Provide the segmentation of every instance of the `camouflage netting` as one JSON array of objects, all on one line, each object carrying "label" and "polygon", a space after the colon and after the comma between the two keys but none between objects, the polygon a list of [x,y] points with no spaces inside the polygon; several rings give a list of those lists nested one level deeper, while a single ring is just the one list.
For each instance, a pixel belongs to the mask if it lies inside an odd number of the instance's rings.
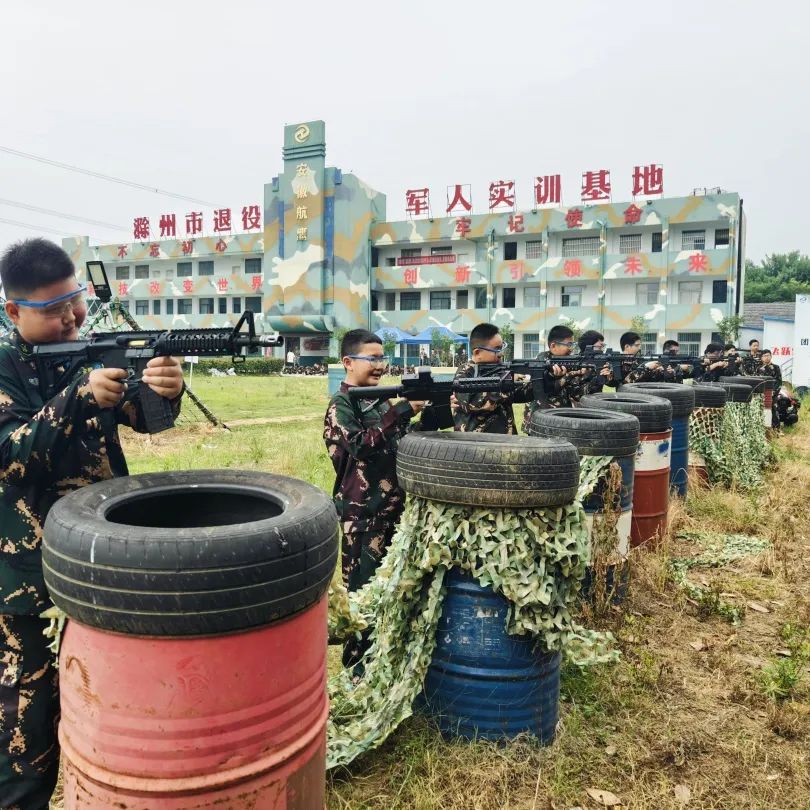
[{"label": "camouflage netting", "polygon": [[364,674],[354,682],[350,671],[342,670],[329,681],[331,709],[328,731],[327,767],[349,764],[360,754],[381,744],[412,711],[412,705],[422,687],[435,645],[435,633],[444,598],[444,574],[454,566],[472,575],[482,586],[491,587],[512,602],[506,629],[511,634],[532,634],[545,651],[561,650],[579,666],[615,661],[619,653],[611,648],[612,635],[582,628],[571,614],[589,558],[589,538],[582,504],[611,460],[597,456],[582,459],[579,494],[574,504],[558,507],[509,510],[460,506],[410,496],[396,534],[375,579],[354,594],[336,584],[330,592],[330,637],[344,637],[373,626],[372,645],[364,660]]},{"label": "camouflage netting", "polygon": [[710,482],[728,487],[751,491],[758,489],[763,481],[763,471],[770,461],[772,456],[762,415],[762,395],[754,395],[749,403],[728,402],[723,409],[698,408],[694,411],[689,424],[690,449],[704,457]]}]

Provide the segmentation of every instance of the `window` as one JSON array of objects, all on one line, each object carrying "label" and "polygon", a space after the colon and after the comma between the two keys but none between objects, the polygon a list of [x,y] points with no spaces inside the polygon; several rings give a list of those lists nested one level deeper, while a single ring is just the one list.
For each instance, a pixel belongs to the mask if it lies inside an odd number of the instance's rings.
[{"label": "window", "polygon": [[174,300],[169,298],[166,302],[166,315],[174,315]]},{"label": "window", "polygon": [[642,333],[641,336],[642,345],[641,349],[641,353],[645,355],[655,355],[657,352],[657,338],[656,333]]},{"label": "window", "polygon": [[260,275],[262,272],[262,258],[246,258],[244,268],[245,274]]},{"label": "window", "polygon": [[403,311],[413,311],[420,310],[421,306],[421,292],[417,291],[413,291],[409,292],[404,292],[400,293],[400,309]]},{"label": "window", "polygon": [[636,286],[636,303],[643,306],[656,304],[658,301],[660,282],[652,282],[638,283]]},{"label": "window", "polygon": [[456,294],[456,309],[468,309],[469,295],[467,290],[459,290]]},{"label": "window", "polygon": [[192,262],[179,262],[177,265],[177,277],[190,277],[192,274]]},{"label": "window", "polygon": [[379,267],[379,248],[375,247],[371,247],[371,267]]},{"label": "window", "polygon": [[712,299],[712,303],[727,303],[727,280],[713,280]]},{"label": "window", "polygon": [[262,298],[259,296],[250,296],[245,298],[245,310],[255,313],[261,313],[262,302]]},{"label": "window", "polygon": [[679,304],[700,304],[701,300],[703,283],[702,281],[684,281],[679,283]]},{"label": "window", "polygon": [[385,309],[388,311],[392,311],[396,309],[396,292],[385,292]]},{"label": "window", "polygon": [[729,231],[728,227],[723,229],[715,229],[715,247],[721,247],[729,245]]},{"label": "window", "polygon": [[401,251],[401,258],[418,257],[422,255],[421,248],[402,248]]},{"label": "window", "polygon": [[582,295],[585,288],[581,286],[562,286],[561,303],[561,307],[578,307],[582,305]]},{"label": "window", "polygon": [[242,301],[241,297],[234,297],[232,300],[232,313],[236,314],[240,314],[242,311]]},{"label": "window", "polygon": [[199,298],[199,314],[203,315],[212,314],[214,313],[214,299],[210,297],[204,298]]},{"label": "window", "polygon": [[542,298],[541,293],[541,288],[538,286],[526,286],[524,289],[524,307],[537,308],[541,307]]},{"label": "window", "polygon": [[515,306],[516,292],[515,288],[505,287],[502,290],[502,306],[505,308],[514,308]]},{"label": "window", "polygon": [[679,354],[686,356],[700,356],[700,350],[701,338],[702,336],[700,332],[678,332],[677,338],[679,345]]},{"label": "window", "polygon": [[149,265],[135,265],[135,279],[149,279]]},{"label": "window", "polygon": [[214,272],[214,262],[210,260],[198,261],[198,276],[213,276]]},{"label": "window", "polygon": [[448,311],[451,307],[451,294],[450,290],[441,290],[439,291],[430,291],[430,309],[433,310],[447,309]]},{"label": "window", "polygon": [[153,300],[153,315],[161,315],[161,300]]},{"label": "window", "polygon": [[542,258],[542,241],[526,241],[526,259],[533,259]]},{"label": "window", "polygon": [[517,260],[517,242],[504,242],[504,260]]},{"label": "window", "polygon": [[431,255],[439,255],[448,254],[452,253],[452,246],[437,246],[435,247],[431,247]]},{"label": "window", "polygon": [[227,314],[227,298],[223,296],[218,298],[218,314]]},{"label": "window", "polygon": [[658,231],[651,234],[652,238],[652,252],[657,253],[662,252],[662,232]]},{"label": "window", "polygon": [[378,297],[377,293],[372,291],[371,294],[371,311],[379,311],[379,306]]},{"label": "window", "polygon": [[642,237],[641,233],[634,233],[632,234],[621,234],[619,237],[619,252],[624,255],[640,253],[642,249]]},{"label": "window", "polygon": [[523,357],[529,359],[535,359],[540,353],[540,348],[539,333],[525,333],[523,336]]},{"label": "window", "polygon": [[701,250],[705,249],[705,230],[690,230],[682,232],[682,250]]},{"label": "window", "polygon": [[190,315],[192,312],[192,299],[187,298],[177,299],[177,311],[178,315]]},{"label": "window", "polygon": [[129,280],[130,276],[130,270],[129,266],[121,266],[116,268],[115,276],[116,280]]},{"label": "window", "polygon": [[396,258],[394,257],[389,257],[385,259],[385,266],[389,267],[393,267],[396,266]]},{"label": "window", "polygon": [[136,300],[135,305],[135,315],[148,315],[149,304],[148,300]]},{"label": "window", "polygon": [[487,309],[487,291],[485,285],[480,287],[475,287],[475,309]]},{"label": "window", "polygon": [[595,256],[599,255],[599,251],[600,241],[599,237],[581,237],[577,238],[564,238],[562,241],[562,257],[585,256]]}]

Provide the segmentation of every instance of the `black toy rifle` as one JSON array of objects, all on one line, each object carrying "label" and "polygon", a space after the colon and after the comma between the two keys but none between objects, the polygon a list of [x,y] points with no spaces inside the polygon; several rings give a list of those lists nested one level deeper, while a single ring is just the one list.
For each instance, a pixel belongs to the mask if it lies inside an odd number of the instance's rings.
[{"label": "black toy rifle", "polygon": [[64,375],[69,378],[79,367],[100,365],[107,368],[120,368],[128,372],[125,400],[132,400],[137,394],[140,398],[147,430],[153,434],[172,427],[174,423],[171,402],[155,393],[148,385],[142,383],[142,376],[149,359],[160,356],[231,356],[234,363],[245,361],[243,353],[264,347],[282,345],[283,339],[276,333],[256,335],[253,311],[244,311],[234,328],[183,329],[93,333],[87,338],[75,341],[41,344],[33,348],[36,361],[52,366],[64,365]]}]

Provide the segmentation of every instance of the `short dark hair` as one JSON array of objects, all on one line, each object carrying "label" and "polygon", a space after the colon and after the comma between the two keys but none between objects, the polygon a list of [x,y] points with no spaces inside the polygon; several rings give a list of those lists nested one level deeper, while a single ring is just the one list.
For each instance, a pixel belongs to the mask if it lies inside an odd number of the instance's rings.
[{"label": "short dark hair", "polygon": [[761,355],[767,354],[772,355],[772,351],[771,350],[766,348],[761,351]]},{"label": "short dark hair", "polygon": [[704,354],[718,353],[723,351],[723,344],[714,342],[712,342],[706,345]]},{"label": "short dark hair", "polygon": [[568,327],[562,324],[558,324],[551,328],[548,335],[547,341],[549,345],[553,342],[560,342],[572,338],[574,335],[573,331]]},{"label": "short dark hair", "polygon": [[620,338],[620,347],[622,350],[627,346],[632,345],[641,340],[641,336],[637,333],[633,332],[625,332]]},{"label": "short dark hair", "polygon": [[737,348],[734,343],[726,343],[724,347],[725,352],[726,351]]},{"label": "short dark hair", "polygon": [[604,341],[604,336],[596,330],[587,330],[579,337],[578,344],[580,351],[582,351],[600,341]]},{"label": "short dark hair", "polygon": [[7,299],[29,295],[40,288],[74,276],[75,268],[68,254],[57,244],[42,238],[34,238],[18,242],[8,247],[0,260],[0,279]]},{"label": "short dark hair", "polygon": [[755,343],[759,344],[761,342],[757,339],[752,339],[750,340],[749,341],[749,347]]},{"label": "short dark hair", "polygon": [[482,344],[487,342],[499,334],[499,329],[496,325],[488,323],[482,323],[475,326],[471,332],[469,338],[471,345],[474,343],[480,343]]},{"label": "short dark hair", "polygon": [[664,342],[662,348],[665,352],[670,349],[676,347],[681,347],[678,341],[673,339],[669,339]]},{"label": "short dark hair", "polygon": [[340,349],[341,357],[345,357],[349,355],[355,354],[361,349],[363,345],[371,343],[382,345],[382,340],[380,337],[366,329],[355,329],[347,332],[342,339]]}]

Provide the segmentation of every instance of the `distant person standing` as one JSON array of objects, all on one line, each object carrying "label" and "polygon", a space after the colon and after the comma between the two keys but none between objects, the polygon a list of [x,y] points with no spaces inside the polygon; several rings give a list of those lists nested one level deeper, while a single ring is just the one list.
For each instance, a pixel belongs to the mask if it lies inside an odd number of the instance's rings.
[{"label": "distant person standing", "polygon": [[288,370],[292,370],[296,364],[297,357],[294,351],[291,347],[286,354],[286,366]]}]

